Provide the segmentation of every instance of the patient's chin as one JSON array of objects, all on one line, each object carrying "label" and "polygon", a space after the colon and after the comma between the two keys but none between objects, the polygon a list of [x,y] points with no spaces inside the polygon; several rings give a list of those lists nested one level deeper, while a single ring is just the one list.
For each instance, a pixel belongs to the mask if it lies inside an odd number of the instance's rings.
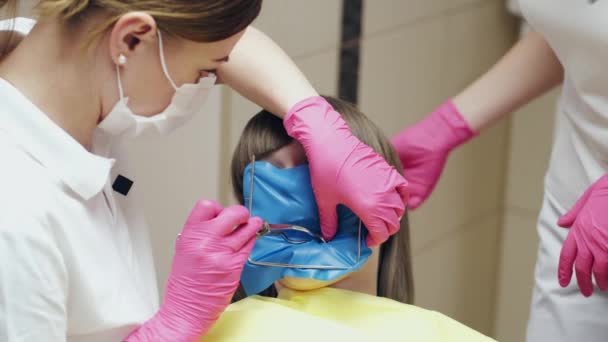
[{"label": "patient's chin", "polygon": [[314,290],[330,286],[339,282],[349,276],[349,274],[345,275],[332,281],[322,281],[315,279],[309,278],[305,278],[285,277],[278,281],[281,286],[294,290],[301,291],[307,291]]}]

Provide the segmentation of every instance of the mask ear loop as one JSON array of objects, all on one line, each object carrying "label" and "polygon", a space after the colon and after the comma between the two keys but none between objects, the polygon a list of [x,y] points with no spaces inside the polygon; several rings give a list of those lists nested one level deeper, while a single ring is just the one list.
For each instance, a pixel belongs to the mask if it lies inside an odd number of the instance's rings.
[{"label": "mask ear loop", "polygon": [[160,29],[157,29],[157,33],[159,41],[160,60],[162,69],[166,77],[167,78],[174,89],[175,90],[179,89],[169,74],[165,59],[164,52],[164,48],[163,41]]},{"label": "mask ear loop", "polygon": [[121,80],[120,68],[119,64],[116,64],[117,77],[117,81],[119,93],[120,100],[122,101],[124,98],[124,93]]},{"label": "mask ear loop", "polygon": [[[161,64],[162,69],[165,76],[175,90],[179,89],[169,74],[164,54],[164,48],[162,36],[161,31],[157,28],[157,33],[159,41],[159,52]],[[124,92],[121,80],[120,65],[116,63],[117,79],[119,94],[121,101],[124,97]]]}]

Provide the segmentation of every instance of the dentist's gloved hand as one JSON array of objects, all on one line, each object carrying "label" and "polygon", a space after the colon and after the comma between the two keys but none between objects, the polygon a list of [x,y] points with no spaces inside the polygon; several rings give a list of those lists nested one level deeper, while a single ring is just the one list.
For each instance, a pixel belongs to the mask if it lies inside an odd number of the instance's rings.
[{"label": "dentist's gloved hand", "polygon": [[228,305],[238,286],[241,272],[255,242],[256,232],[261,229],[262,221],[258,218],[250,218],[247,209],[241,206],[235,206],[223,209],[221,205],[214,201],[202,200],[196,204],[176,242],[176,250],[165,294],[164,301],[156,315],[131,334],[125,341],[131,342],[152,341],[191,341],[205,334]]},{"label": "dentist's gloved hand", "polygon": [[601,291],[608,291],[608,175],[604,175],[592,185],[577,202],[571,210],[560,218],[558,222],[559,226],[570,229],[561,251],[558,272],[559,283],[562,287],[566,287],[570,282],[573,271],[573,265],[576,272],[576,276],[580,290],[585,297],[591,296],[593,290],[592,273]]},{"label": "dentist's gloved hand", "polygon": [[409,208],[416,209],[428,198],[435,187],[443,170],[449,154],[453,149],[471,139],[475,133],[466,122],[451,100],[449,100],[420,122],[405,129],[392,138],[391,142],[399,155],[404,169],[404,174],[410,185],[410,191]]},{"label": "dentist's gloved hand", "polygon": [[289,135],[301,143],[304,148],[308,159],[312,185],[319,209],[320,221],[324,238],[331,239],[336,234],[337,224],[337,205],[342,204],[348,207],[363,221],[369,232],[367,242],[369,246],[375,246],[387,240],[389,236],[397,232],[400,226],[400,218],[404,215],[406,203],[408,199],[408,184],[402,176],[380,156],[354,136],[343,119],[323,97],[315,96],[297,103],[288,113],[284,120],[284,124]]}]

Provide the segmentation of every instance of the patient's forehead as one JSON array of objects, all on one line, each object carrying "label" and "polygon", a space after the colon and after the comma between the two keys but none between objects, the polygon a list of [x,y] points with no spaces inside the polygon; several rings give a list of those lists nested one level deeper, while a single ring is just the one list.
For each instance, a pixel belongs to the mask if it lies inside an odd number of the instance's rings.
[{"label": "patient's forehead", "polygon": [[299,166],[307,163],[305,152],[301,144],[294,140],[289,144],[270,154],[265,158],[261,159],[272,164],[278,168],[289,168]]}]

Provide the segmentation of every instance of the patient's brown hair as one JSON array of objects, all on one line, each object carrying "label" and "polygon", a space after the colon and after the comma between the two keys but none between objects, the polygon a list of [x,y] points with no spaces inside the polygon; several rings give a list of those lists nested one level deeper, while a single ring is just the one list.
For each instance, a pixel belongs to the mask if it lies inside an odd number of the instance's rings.
[{"label": "patient's brown hair", "polygon": [[[243,191],[243,178],[244,170],[251,160],[251,156],[255,155],[258,161],[294,141],[285,130],[281,119],[266,111],[261,111],[248,122],[241,136],[233,155],[231,166],[232,185],[234,194],[240,203],[244,204]],[[377,283],[378,287],[378,296],[390,298],[405,303],[413,303],[413,286],[408,217],[404,216],[401,222],[401,228],[399,232],[391,237],[381,245],[379,263]],[[397,154],[381,129],[377,126],[353,105],[340,99],[324,96],[327,101],[339,112],[355,136],[384,158],[402,174],[403,169]],[[237,301],[246,297],[242,287],[239,287],[232,301]],[[260,294],[264,296],[276,297],[276,290],[273,286]]]}]

